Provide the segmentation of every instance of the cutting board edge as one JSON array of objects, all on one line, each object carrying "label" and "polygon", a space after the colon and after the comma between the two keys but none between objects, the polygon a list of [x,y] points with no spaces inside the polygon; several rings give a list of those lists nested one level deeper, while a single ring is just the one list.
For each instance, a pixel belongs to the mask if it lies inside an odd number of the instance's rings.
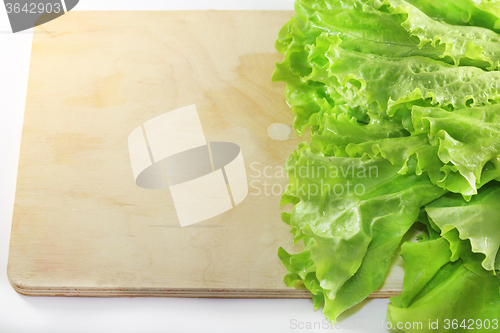
[{"label": "cutting board edge", "polygon": [[[308,290],[298,289],[269,290],[261,289],[193,289],[167,289],[163,288],[153,289],[139,289],[135,290],[120,288],[68,288],[62,287],[48,288],[26,287],[19,286],[9,278],[9,282],[15,291],[22,295],[29,296],[45,296],[56,297],[60,296],[71,297],[165,297],[188,298],[236,298],[259,299],[306,299],[311,298],[311,294]],[[399,290],[378,290],[369,295],[369,298],[388,298],[398,295],[401,291]]]}]

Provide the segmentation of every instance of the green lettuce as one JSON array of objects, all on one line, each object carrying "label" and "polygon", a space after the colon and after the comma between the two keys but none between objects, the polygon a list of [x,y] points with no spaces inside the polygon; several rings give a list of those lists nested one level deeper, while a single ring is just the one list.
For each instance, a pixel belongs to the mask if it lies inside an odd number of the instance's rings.
[{"label": "green lettuce", "polygon": [[492,1],[457,0],[442,0],[438,1],[426,0],[408,0],[407,2],[415,6],[427,15],[436,20],[443,21],[449,24],[454,25],[476,26],[486,28],[498,33],[500,30],[500,6],[498,2]]},{"label": "green lettuce", "polygon": [[[292,212],[283,214],[283,220],[290,225],[295,242],[304,242],[304,251],[292,255],[280,247],[278,254],[287,270],[285,281],[288,286],[303,286],[311,291],[315,309],[322,307],[326,318],[335,321],[342,312],[363,300],[382,285],[394,256],[400,251],[406,265],[403,293],[391,300],[387,318],[390,323],[413,320],[442,320],[446,318],[490,319],[500,311],[498,275],[500,264],[496,259],[500,245],[499,217],[495,204],[500,198],[500,112],[500,70],[499,5],[495,2],[471,0],[433,2],[429,1],[377,0],[296,0],[296,14],[279,32],[276,49],[285,55],[283,61],[276,64],[273,80],[286,82],[285,96],[295,115],[294,128],[301,135],[308,127],[312,133],[310,143],[302,143],[290,156],[285,167],[290,179],[281,203],[293,205]],[[417,243],[405,242],[409,229],[421,227]],[[486,297],[469,300],[476,293]]]},{"label": "green lettuce", "polygon": [[[300,280],[307,286],[314,282],[316,293],[326,300],[324,312],[328,319],[334,319],[342,312],[365,298],[382,284],[390,264],[392,257],[403,237],[420,213],[420,207],[442,196],[446,192],[431,183],[428,177],[420,177],[412,173],[401,175],[397,173],[401,166],[393,165],[385,159],[370,159],[335,157],[326,157],[312,151],[310,147],[304,145],[288,159],[285,169],[289,174],[290,182],[283,197],[282,203],[294,203],[293,212],[286,219],[292,228],[295,241],[303,240],[306,248],[302,253],[290,255],[281,249],[280,257],[289,269],[287,283],[290,287]],[[352,282],[344,286],[351,278],[362,281],[363,289],[359,289],[360,283],[353,284],[357,289],[355,293],[348,291],[354,287]],[[369,251],[370,260],[363,260]]]},{"label": "green lettuce", "polygon": [[374,0],[374,6],[388,11],[393,14],[402,14],[408,17],[401,25],[410,35],[418,38],[421,46],[429,43],[432,45],[440,44],[445,46],[445,50],[440,56],[444,58],[449,56],[455,64],[474,65],[480,67],[484,67],[488,64],[487,68],[491,70],[498,68],[500,56],[499,49],[499,35],[492,31],[482,27],[470,26],[465,27],[450,24],[436,20],[428,16],[419,9],[411,4],[403,0]]},{"label": "green lettuce", "polygon": [[[418,290],[417,295],[413,296],[416,290],[404,287],[401,296],[413,297],[409,306],[402,306],[399,299],[391,299],[391,303],[388,308],[388,322],[393,329],[400,332],[468,332],[472,330],[482,332],[494,332],[499,330],[500,306],[500,279],[496,276],[489,276],[483,277],[478,275],[466,268],[461,260],[447,263],[436,272],[430,269],[417,271],[413,270],[435,264],[432,261],[433,256],[440,255],[439,249],[429,252],[433,248],[426,246],[426,242],[416,244],[412,250],[413,257],[405,259],[407,266],[405,274],[418,275],[414,285],[421,286],[425,281],[425,286]],[[405,327],[408,323],[412,324]]]},{"label": "green lettuce", "polygon": [[[387,315],[391,327],[400,332],[432,331],[439,332],[467,332],[471,330],[482,332],[498,331],[500,314],[500,277],[495,273],[495,268],[485,265],[487,254],[475,247],[474,243],[477,238],[461,231],[463,220],[472,215],[468,212],[459,211],[450,216],[451,208],[455,205],[473,208],[479,205],[493,206],[492,198],[500,188],[496,183],[486,185],[469,203],[454,194],[448,194],[426,206],[430,228],[438,233],[431,232],[427,237],[422,237],[418,243],[404,243],[401,252],[406,267],[402,293],[391,299]],[[465,228],[483,234],[481,238],[488,241],[489,235],[494,234],[491,228],[477,229],[478,224],[489,220],[486,213],[480,220],[469,219],[470,223],[477,226]],[[404,327],[404,323],[412,323],[411,327]],[[435,224],[432,216],[436,217],[439,222]],[[448,221],[443,223],[442,219],[445,215]],[[497,216],[488,216],[496,220]]]},{"label": "green lettuce", "polygon": [[446,195],[425,207],[431,221],[445,233],[453,229],[458,231],[460,239],[468,239],[472,247],[472,252],[477,253],[481,253],[485,255],[482,265],[486,270],[491,270],[500,269],[500,261],[496,263],[496,258],[500,245],[500,206],[500,187],[497,182],[492,182],[483,187],[481,191],[468,202],[464,201],[462,197],[452,194]]}]

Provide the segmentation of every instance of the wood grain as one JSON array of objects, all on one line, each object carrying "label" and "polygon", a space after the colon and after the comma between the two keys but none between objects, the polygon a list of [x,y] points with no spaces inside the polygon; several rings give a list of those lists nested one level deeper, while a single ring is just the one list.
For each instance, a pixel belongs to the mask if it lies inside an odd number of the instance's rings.
[{"label": "wood grain", "polygon": [[[293,245],[289,226],[280,221],[280,213],[291,207],[279,207],[278,191],[288,183],[280,168],[302,138],[293,135],[288,141],[277,141],[269,137],[267,130],[272,123],[292,124],[292,114],[284,99],[284,85],[270,80],[274,64],[282,58],[273,47],[279,29],[293,14],[286,11],[77,12],[72,11],[58,19],[36,28],[33,44],[8,266],[9,279],[16,290],[25,295],[68,296],[164,296],[187,297],[296,298],[311,297],[307,291],[286,287],[283,282],[285,271],[277,256],[279,245],[292,252],[300,251],[300,244]],[[127,139],[132,130],[153,117],[189,104],[196,104],[207,141],[232,141],[241,147],[250,184],[250,194],[241,204],[226,213],[191,226],[180,228],[169,190],[146,190],[135,185],[128,154]],[[401,262],[396,262],[384,286],[371,296],[378,297],[393,296],[401,290],[402,273]]]}]

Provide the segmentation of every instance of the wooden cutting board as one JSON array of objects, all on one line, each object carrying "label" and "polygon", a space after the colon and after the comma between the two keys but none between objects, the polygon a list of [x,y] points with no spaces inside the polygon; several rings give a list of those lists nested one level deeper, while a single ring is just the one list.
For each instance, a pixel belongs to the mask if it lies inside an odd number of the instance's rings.
[{"label": "wooden cutting board", "polygon": [[[256,298],[305,298],[310,296],[309,291],[287,288],[283,282],[285,271],[277,256],[279,245],[294,253],[301,250],[301,244],[293,245],[289,226],[280,221],[280,213],[291,208],[279,206],[279,193],[288,182],[281,168],[289,155],[302,139],[292,134],[288,140],[274,140],[267,131],[275,123],[292,125],[292,113],[285,101],[284,84],[270,82],[275,63],[283,57],[274,50],[274,42],[281,27],[294,13],[287,11],[71,12],[35,29],[33,44],[8,266],[8,275],[14,288],[24,295],[227,297]],[[136,186],[129,156],[128,137],[133,130],[150,119],[179,108],[195,104],[207,141],[229,141],[240,146],[249,183],[249,194],[240,204],[224,213],[204,221],[184,227],[180,226],[169,189],[153,190]],[[380,297],[392,296],[400,292],[403,272],[400,263],[396,262],[384,286],[371,296]]]}]

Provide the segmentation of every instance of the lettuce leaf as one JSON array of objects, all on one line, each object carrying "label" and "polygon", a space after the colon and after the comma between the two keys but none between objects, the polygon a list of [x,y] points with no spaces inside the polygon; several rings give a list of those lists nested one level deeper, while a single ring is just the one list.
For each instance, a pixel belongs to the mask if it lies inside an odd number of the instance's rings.
[{"label": "lettuce leaf", "polygon": [[[365,2],[357,0],[339,0],[321,1],[301,0],[296,2],[295,8],[297,15],[297,20],[304,22],[302,31],[312,38],[316,38],[322,33],[338,36],[342,41],[342,48],[348,51],[355,51],[365,53],[371,53],[391,57],[399,57],[422,56],[438,59],[443,58],[442,55],[445,50],[445,46],[428,45],[420,45],[419,39],[412,36],[403,29],[393,29],[404,22],[404,18],[400,15],[395,15],[377,10]],[[309,40],[309,44],[314,44],[313,40]],[[392,47],[388,48],[389,43]]]},{"label": "lettuce leaf", "polygon": [[[442,196],[446,191],[432,184],[428,177],[421,177],[414,174],[401,175],[397,173],[401,166],[393,165],[385,159],[370,159],[335,157],[326,157],[319,153],[314,153],[309,146],[304,145],[289,157],[285,169],[289,173],[290,181],[282,203],[294,203],[294,208],[287,221],[291,226],[295,241],[304,240],[305,249],[302,253],[290,255],[282,250],[280,257],[291,273],[287,279],[288,285],[293,285],[300,280],[307,286],[314,284],[316,293],[321,293],[325,303],[324,313],[326,317],[333,320],[343,311],[365,298],[382,284],[393,255],[403,236],[419,216],[420,207]],[[350,292],[354,285],[357,289],[356,294]],[[351,277],[356,283],[350,282],[342,289]]]},{"label": "lettuce leaf", "polygon": [[[469,332],[469,327],[475,331],[484,332],[498,331],[498,318],[500,318],[500,279],[496,276],[482,277],[467,269],[460,260],[454,263],[450,262],[444,266],[433,276],[425,275],[426,279],[431,279],[416,297],[409,306],[403,307],[396,304],[388,304],[387,320],[397,332],[423,332],[427,331],[438,332]],[[413,264],[420,265],[431,264],[431,256],[438,253],[429,253],[419,253],[429,260],[418,263],[408,262],[411,268]],[[429,327],[430,323],[438,322],[438,326]],[[405,286],[402,293],[405,294]],[[408,323],[412,325],[404,327]]]},{"label": "lettuce leaf", "polygon": [[410,35],[418,38],[421,46],[428,44],[435,45],[445,45],[445,50],[441,55],[442,58],[449,57],[457,64],[473,65],[479,67],[485,67],[491,70],[497,69],[499,65],[500,55],[500,36],[496,33],[482,27],[470,26],[466,27],[453,25],[443,22],[438,21],[428,16],[419,9],[411,4],[403,0],[374,0],[373,2],[375,7],[387,10],[392,14],[404,14],[408,17],[401,25]]},{"label": "lettuce leaf", "polygon": [[452,25],[463,25],[483,27],[499,33],[500,31],[500,5],[494,1],[483,1],[479,2],[472,0],[442,0],[438,1],[426,0],[408,0],[407,2],[418,8],[428,16],[436,20],[445,22]]},{"label": "lettuce leaf", "polygon": [[469,106],[487,105],[496,101],[499,97],[500,72],[488,72],[476,67],[468,66],[458,67],[424,57],[392,58],[344,50],[341,46],[341,38],[323,33],[316,40],[316,44],[308,47],[308,58],[312,65],[312,70],[310,74],[301,78],[305,82],[320,82],[332,87],[345,99],[363,107],[381,112],[386,112],[390,116],[394,116],[400,107],[405,107],[405,103],[450,107],[454,109]]},{"label": "lettuce leaf", "polygon": [[[458,259],[450,260],[453,256],[450,247],[456,241],[448,242],[447,238],[441,238],[413,243],[405,243],[402,247],[402,255],[406,266],[403,290],[399,296],[391,298],[391,303],[388,308],[387,320],[397,332],[417,332],[422,331],[445,332],[468,332],[470,328],[480,332],[495,331],[499,328],[500,302],[500,278],[492,274],[484,273],[484,269],[477,273],[469,269],[465,263],[476,261],[480,258],[470,256],[470,245],[466,260]],[[467,251],[464,245],[463,255]],[[431,323],[435,325],[430,327]]]},{"label": "lettuce leaf", "polygon": [[[404,284],[405,288],[403,293],[393,299],[393,303],[397,303],[401,307],[408,307],[413,299],[441,268],[450,261],[451,253],[449,244],[443,237],[419,243],[404,243],[401,250],[401,255],[406,265],[404,280]],[[429,261],[429,253],[435,254],[432,261]]]},{"label": "lettuce leaf", "polygon": [[459,109],[452,112],[439,108],[413,106],[411,114],[411,125],[408,131],[399,123],[390,118],[371,115],[369,124],[363,124],[343,113],[326,113],[321,116],[319,129],[315,133],[311,140],[313,146],[328,156],[338,156],[355,157],[368,156],[372,158],[383,157],[393,164],[404,165],[398,173],[406,173],[406,165],[413,156],[418,161],[416,170],[417,174],[427,173],[433,183],[449,191],[469,196],[477,193],[477,189],[493,179],[500,178],[500,167],[499,163],[500,149],[500,108],[497,104],[485,107]]},{"label": "lettuce leaf", "polygon": [[472,251],[476,253],[481,253],[485,255],[482,265],[486,270],[500,269],[500,262],[496,262],[496,258],[500,245],[500,209],[500,187],[497,182],[493,182],[484,186],[482,190],[468,202],[464,201],[463,198],[454,194],[448,194],[425,207],[431,221],[444,232],[457,228],[459,233],[460,239],[469,239],[472,246]]},{"label": "lettuce leaf", "polygon": [[[478,187],[487,182],[500,176],[499,172],[500,142],[500,106],[495,104],[490,106],[477,108],[464,108],[451,112],[436,108],[428,108],[414,107],[412,111],[412,120],[415,134],[427,133],[431,143],[438,147],[438,155],[441,161],[446,164],[451,163],[466,180],[470,186],[469,190],[461,192],[467,195],[476,194]],[[481,178],[484,170],[486,179]],[[488,167],[484,167],[489,163]]]}]

